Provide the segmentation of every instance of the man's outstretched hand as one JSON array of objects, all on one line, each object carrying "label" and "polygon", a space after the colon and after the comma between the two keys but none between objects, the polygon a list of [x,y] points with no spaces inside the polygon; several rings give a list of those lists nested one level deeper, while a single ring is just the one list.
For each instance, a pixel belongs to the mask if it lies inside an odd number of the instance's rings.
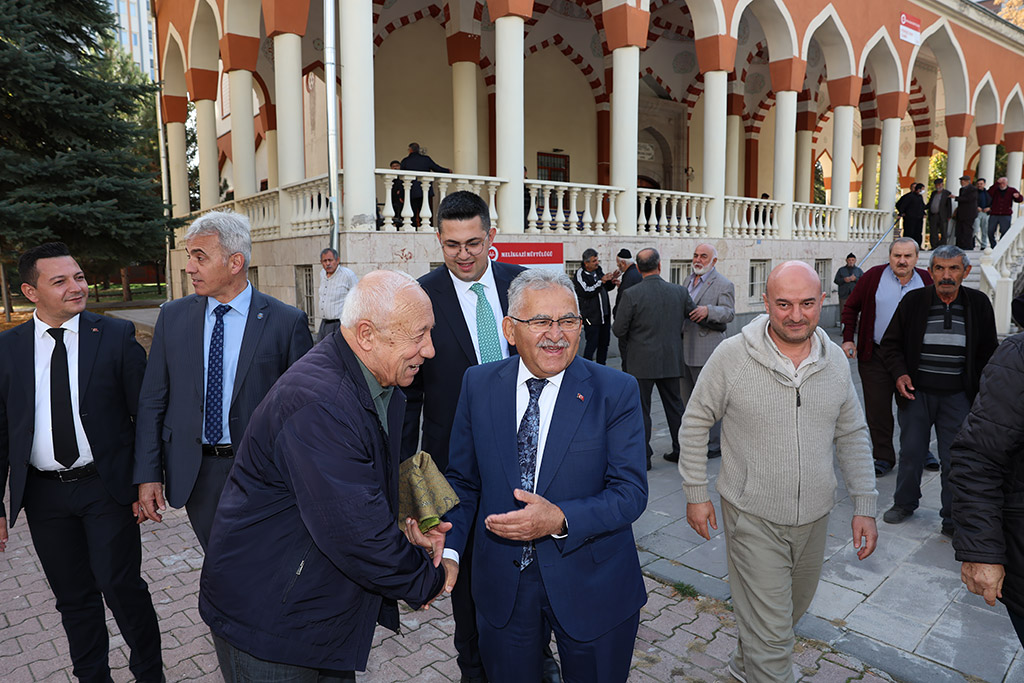
[{"label": "man's outstretched hand", "polygon": [[514,495],[517,500],[526,503],[526,507],[506,513],[489,515],[484,521],[487,530],[503,538],[516,541],[530,541],[547,536],[560,534],[564,523],[565,517],[560,508],[539,495],[520,489],[514,489]]},{"label": "man's outstretched hand", "polygon": [[433,560],[434,567],[439,567],[444,549],[445,535],[452,527],[451,522],[444,522],[424,533],[420,531],[418,522],[411,517],[406,519],[405,526],[403,530],[409,542],[427,550]]}]

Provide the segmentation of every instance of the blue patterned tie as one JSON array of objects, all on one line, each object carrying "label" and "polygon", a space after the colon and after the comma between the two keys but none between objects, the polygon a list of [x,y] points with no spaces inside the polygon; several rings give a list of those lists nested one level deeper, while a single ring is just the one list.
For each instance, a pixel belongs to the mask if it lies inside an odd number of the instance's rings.
[{"label": "blue patterned tie", "polygon": [[211,337],[207,373],[206,404],[204,427],[204,432],[207,443],[215,445],[220,442],[223,432],[223,408],[222,404],[223,390],[224,316],[232,307],[222,303],[213,310],[216,317]]},{"label": "blue patterned tie", "polygon": [[477,327],[477,338],[481,363],[486,363],[501,360],[503,357],[493,310],[487,298],[483,285],[477,281],[469,289],[477,295],[476,323]]},{"label": "blue patterned tie", "polygon": [[[533,492],[537,459],[540,420],[539,397],[548,380],[532,378],[527,380],[527,386],[529,393],[529,402],[519,427],[517,437],[518,454],[521,473],[521,488],[525,491]],[[533,560],[533,541],[524,544],[521,562],[519,567],[522,572]]]}]

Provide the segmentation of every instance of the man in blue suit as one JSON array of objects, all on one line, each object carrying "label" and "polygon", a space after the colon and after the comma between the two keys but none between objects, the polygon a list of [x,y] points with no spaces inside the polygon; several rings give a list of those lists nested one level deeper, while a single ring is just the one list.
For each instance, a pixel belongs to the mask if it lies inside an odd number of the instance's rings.
[{"label": "man in blue suit", "polygon": [[446,518],[453,524],[444,554],[449,586],[473,529],[472,590],[476,601],[480,647],[487,674],[492,683],[538,681],[541,677],[541,651],[554,630],[565,681],[622,682],[628,674],[639,617],[646,595],[631,527],[647,503],[643,420],[636,380],[622,373],[576,357],[582,324],[573,287],[565,273],[534,268],[518,276],[509,288],[509,314],[503,321],[504,336],[518,349],[519,357],[471,368],[466,372],[452,432],[448,478],[461,502]]},{"label": "man in blue suit", "polygon": [[139,486],[139,499],[146,517],[158,522],[165,507],[163,485],[172,507],[184,507],[203,550],[207,548],[216,507],[236,453],[252,413],[282,373],[313,345],[306,314],[254,289],[246,278],[252,249],[248,220],[236,213],[215,211],[200,216],[186,233],[187,271],[197,293],[163,305],[157,322],[139,404],[134,480]]}]

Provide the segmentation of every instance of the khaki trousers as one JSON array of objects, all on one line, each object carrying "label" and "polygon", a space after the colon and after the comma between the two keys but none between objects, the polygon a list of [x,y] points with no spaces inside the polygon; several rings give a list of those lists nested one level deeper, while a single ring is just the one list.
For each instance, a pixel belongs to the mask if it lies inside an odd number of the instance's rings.
[{"label": "khaki trousers", "polygon": [[814,522],[799,526],[778,525],[741,511],[722,499],[721,503],[725,532],[730,585],[739,634],[736,662],[744,670],[748,683],[793,683],[792,657],[795,640],[794,627],[812,601],[823,564],[828,515]]}]

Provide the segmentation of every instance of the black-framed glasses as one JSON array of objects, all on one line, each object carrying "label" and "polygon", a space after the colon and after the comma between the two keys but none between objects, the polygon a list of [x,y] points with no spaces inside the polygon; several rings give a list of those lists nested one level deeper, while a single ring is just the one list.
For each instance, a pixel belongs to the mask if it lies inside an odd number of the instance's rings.
[{"label": "black-framed glasses", "polygon": [[513,320],[520,323],[526,324],[531,332],[546,332],[551,329],[553,325],[557,323],[559,329],[565,332],[572,332],[580,329],[583,319],[579,316],[574,316],[570,315],[555,319],[548,317],[536,317],[526,320],[520,319],[513,316],[508,316]]},{"label": "black-framed glasses", "polygon": [[474,239],[463,243],[448,241],[442,242],[442,248],[445,255],[452,257],[456,257],[464,250],[471,256],[477,256],[481,254],[487,246],[485,239]]}]

